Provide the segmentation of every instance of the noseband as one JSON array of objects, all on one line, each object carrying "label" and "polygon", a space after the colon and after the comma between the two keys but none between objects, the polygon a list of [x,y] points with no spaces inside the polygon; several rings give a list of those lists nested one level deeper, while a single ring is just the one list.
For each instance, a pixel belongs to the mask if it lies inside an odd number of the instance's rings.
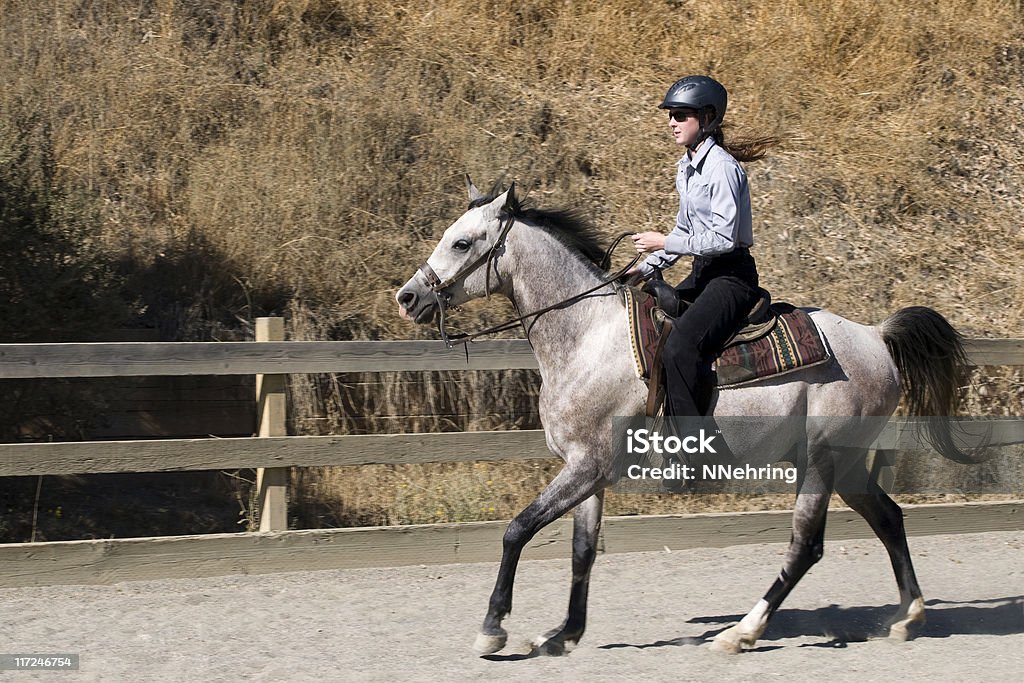
[{"label": "noseband", "polygon": [[[531,318],[537,317],[552,310],[573,304],[595,291],[615,282],[639,261],[642,255],[639,254],[628,264],[608,279],[602,281],[595,287],[556,303],[525,315],[521,315],[501,324],[469,334],[464,333],[449,335],[446,329],[447,312],[451,295],[444,290],[465,277],[482,265],[486,264],[485,296],[489,296],[492,264],[497,276],[496,260],[514,223],[515,218],[510,214],[503,225],[495,242],[479,257],[462,268],[454,275],[442,280],[427,262],[420,264],[417,269],[423,273],[428,286],[435,297],[438,307],[438,330],[447,348],[452,349],[457,343],[466,344],[475,338],[511,329]],[[615,249],[624,238],[632,234],[628,232],[619,235],[609,248],[602,260],[602,267],[606,268]]]}]

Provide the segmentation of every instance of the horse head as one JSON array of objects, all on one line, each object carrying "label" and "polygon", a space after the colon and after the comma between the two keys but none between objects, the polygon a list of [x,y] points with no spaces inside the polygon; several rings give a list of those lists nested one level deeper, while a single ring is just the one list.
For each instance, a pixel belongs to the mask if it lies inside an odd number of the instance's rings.
[{"label": "horse head", "polygon": [[428,324],[438,315],[442,306],[453,307],[498,291],[503,284],[498,269],[498,261],[505,248],[504,241],[514,219],[508,208],[510,202],[515,202],[514,186],[493,198],[484,196],[467,177],[470,208],[446,230],[428,259],[396,294],[400,315],[419,324]]}]

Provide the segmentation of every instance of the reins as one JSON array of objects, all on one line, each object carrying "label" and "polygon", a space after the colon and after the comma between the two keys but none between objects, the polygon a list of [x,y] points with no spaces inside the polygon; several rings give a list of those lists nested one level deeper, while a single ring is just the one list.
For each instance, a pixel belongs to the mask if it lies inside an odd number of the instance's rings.
[{"label": "reins", "polygon": [[[447,348],[451,349],[457,344],[467,345],[476,338],[509,330],[521,324],[526,328],[526,321],[557,309],[572,305],[598,290],[617,281],[640,260],[643,254],[638,254],[625,266],[613,275],[591,288],[553,304],[476,332],[449,335],[446,328],[449,296],[442,293],[444,289],[470,273],[482,264],[486,264],[486,291],[490,292],[490,277],[491,263],[499,249],[503,247],[507,235],[514,223],[515,217],[510,215],[493,246],[478,258],[460,270],[454,275],[442,281],[426,262],[419,266],[436,298],[439,310],[438,321],[438,330]],[[609,268],[612,255],[623,239],[635,233],[625,231],[617,237],[606,251],[599,265],[604,271]]]}]

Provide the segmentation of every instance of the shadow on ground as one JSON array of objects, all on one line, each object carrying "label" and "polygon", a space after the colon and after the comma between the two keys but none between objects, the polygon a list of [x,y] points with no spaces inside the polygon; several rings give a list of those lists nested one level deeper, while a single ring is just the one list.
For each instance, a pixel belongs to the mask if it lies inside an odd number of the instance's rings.
[{"label": "shadow on ground", "polygon": [[[804,637],[822,637],[828,640],[818,643],[804,643],[800,647],[840,648],[851,642],[861,642],[887,636],[886,622],[897,612],[898,605],[845,607],[830,605],[812,610],[782,609],[775,614],[760,642],[771,642]],[[1024,633],[1024,595],[966,601],[928,600],[927,622],[917,632],[917,638],[946,638],[959,635],[1010,635]],[[722,625],[697,636],[675,638],[640,644],[616,643],[601,645],[599,649],[671,647],[703,644],[732,624],[743,618],[742,614],[690,618],[687,623]],[[775,649],[782,646],[758,647],[757,651]]]}]

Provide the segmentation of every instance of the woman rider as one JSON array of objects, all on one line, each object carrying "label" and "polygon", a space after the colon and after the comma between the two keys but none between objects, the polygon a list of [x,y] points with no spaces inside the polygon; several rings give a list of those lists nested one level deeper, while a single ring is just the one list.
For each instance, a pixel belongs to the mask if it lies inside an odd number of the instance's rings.
[{"label": "woman rider", "polygon": [[727,145],[722,130],[728,95],[722,84],[707,76],[687,76],[672,84],[659,108],[668,110],[669,124],[675,142],[687,150],[678,163],[675,183],[681,201],[674,228],[667,236],[657,232],[643,232],[632,236],[636,250],[650,255],[633,270],[633,274],[645,279],[684,256],[693,256],[692,272],[676,289],[681,297],[693,302],[674,322],[662,355],[666,384],[666,415],[696,417],[707,413],[713,384],[712,362],[729,338],[736,332],[757,300],[758,276],[754,259],[749,250],[753,244],[751,206],[747,177],[739,162],[760,160],[776,140],[764,137]]}]

